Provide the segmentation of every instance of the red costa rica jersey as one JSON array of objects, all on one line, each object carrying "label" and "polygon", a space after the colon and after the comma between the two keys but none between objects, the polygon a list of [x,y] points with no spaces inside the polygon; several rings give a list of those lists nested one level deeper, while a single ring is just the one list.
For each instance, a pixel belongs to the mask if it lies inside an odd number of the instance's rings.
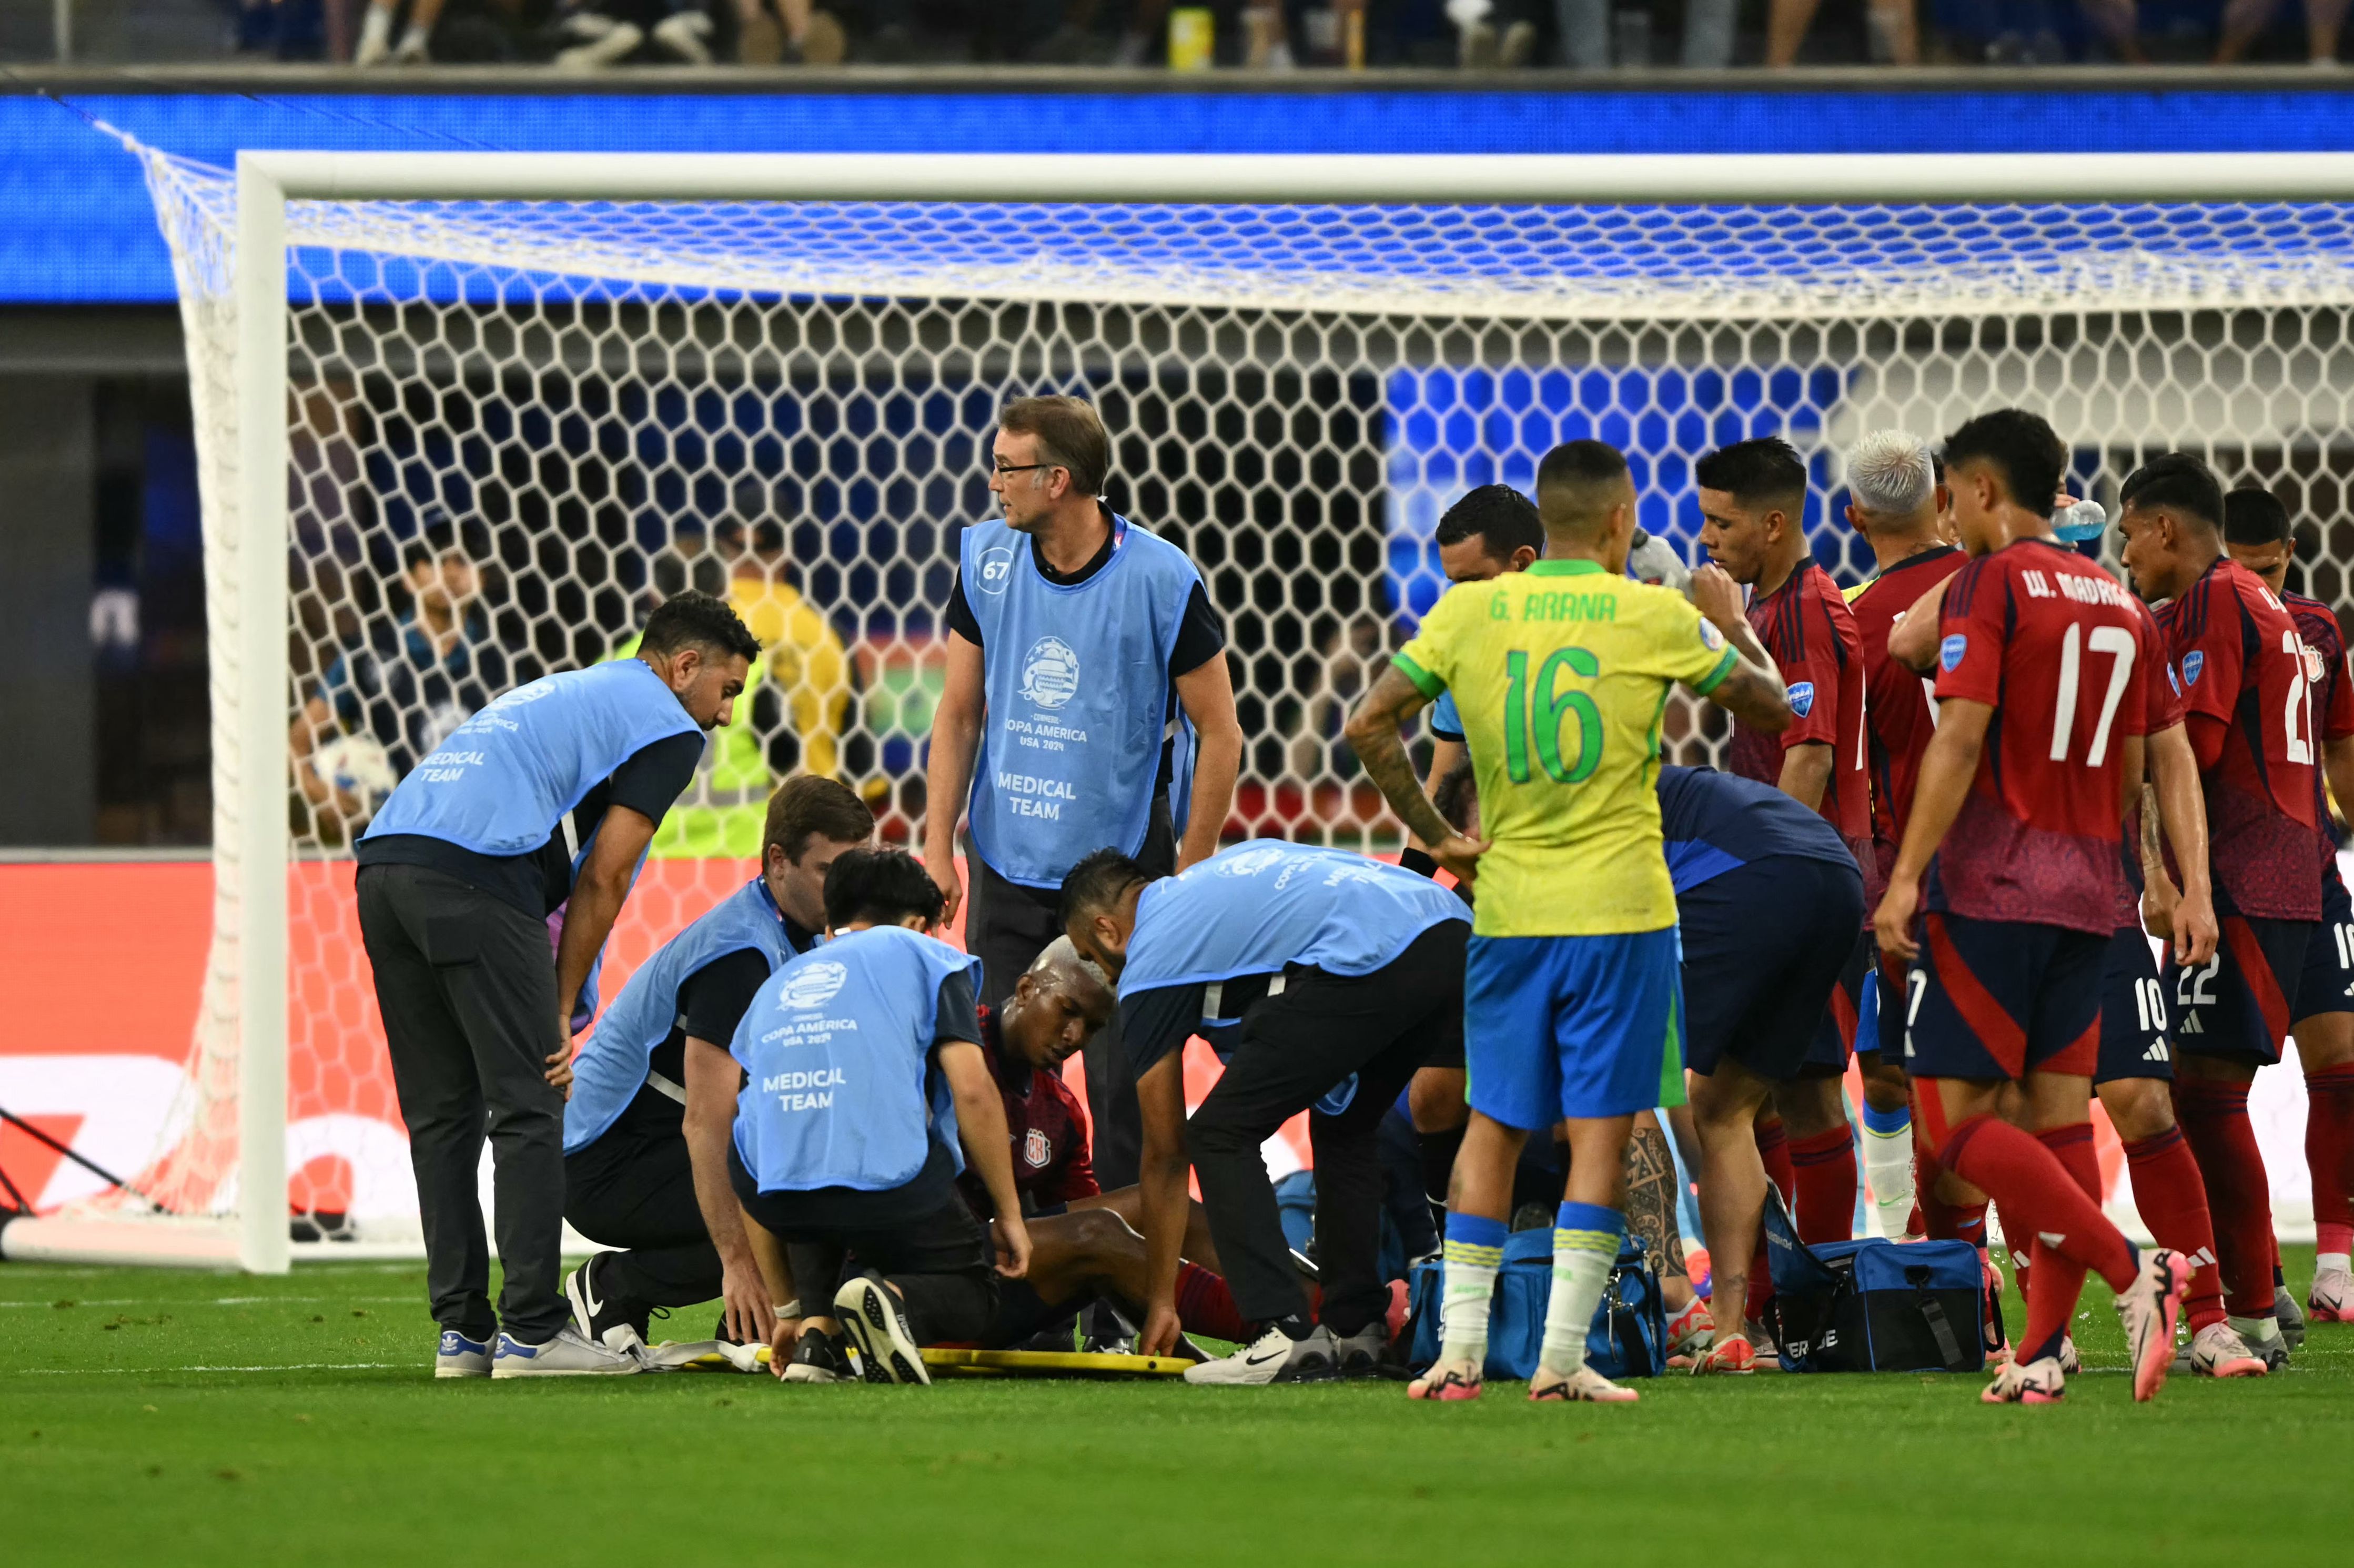
[{"label": "red costa rica jersey", "polygon": [[2160,613],[2194,742],[2200,752],[2210,833],[2211,876],[2220,911],[2257,918],[2312,920],[2321,917],[2320,884],[2313,838],[2317,832],[2317,737],[2304,644],[2289,613],[2259,577],[2227,557],[2220,557],[2201,577]]},{"label": "red costa rica jersey", "polygon": [[1873,846],[1883,884],[1901,845],[1922,758],[1935,728],[1931,682],[1889,659],[1888,645],[1892,630],[1922,595],[1962,567],[1967,556],[1956,547],[1942,546],[1905,557],[1884,569],[1849,601],[1861,642],[1865,674],[1867,744]]},{"label": "red costa rica jersey", "polygon": [[1864,663],[1856,622],[1832,577],[1809,557],[1780,588],[1751,603],[1746,617],[1787,687],[1795,722],[1777,736],[1736,721],[1726,756],[1727,770],[1777,787],[1786,750],[1801,743],[1824,743],[1832,748],[1832,768],[1818,809],[1845,840],[1867,879],[1867,908],[1876,902],[1877,862],[1871,850],[1870,799],[1863,735],[1865,706]]},{"label": "red costa rica jersey", "polygon": [[[2334,613],[2323,602],[2299,594],[2283,594],[2282,600],[2297,629],[2303,645],[2313,712],[2323,745],[2354,735],[2354,680],[2349,680],[2342,631]],[[2316,756],[2316,821],[2323,841],[2325,857],[2334,857],[2337,848],[2321,757]],[[2354,802],[2339,802],[2340,810],[2354,810]]]},{"label": "red costa rica jersey", "polygon": [[2146,620],[2130,592],[2088,560],[2058,543],[2030,538],[1969,562],[1956,575],[1943,602],[1936,698],[1984,702],[1994,708],[1973,785],[1929,869],[1927,907],[1976,918],[2053,926],[2106,936],[2115,930],[2124,888],[2118,856],[2126,739],[2145,733],[2148,712],[2147,680],[2160,660],[2144,641]]},{"label": "red costa rica jersey", "polygon": [[[2171,666],[2165,662],[2166,638],[2148,606],[2136,598],[2131,601],[2139,620],[2145,652],[2146,736],[2154,736],[2184,722],[2183,705]],[[2142,929],[2140,902],[2145,885],[2140,853],[2140,801],[2137,797],[2128,803],[2121,847],[2126,888],[2118,908],[2117,928]]]},{"label": "red costa rica jersey", "polygon": [[[1057,1075],[1031,1068],[1005,1054],[995,1008],[979,1008],[984,1051],[1001,1091],[1009,1139],[1013,1181],[1026,1214],[1099,1193],[1100,1188],[1092,1168],[1085,1114],[1076,1095]],[[970,1167],[958,1180],[970,1209],[985,1222],[995,1213],[985,1186]]]}]

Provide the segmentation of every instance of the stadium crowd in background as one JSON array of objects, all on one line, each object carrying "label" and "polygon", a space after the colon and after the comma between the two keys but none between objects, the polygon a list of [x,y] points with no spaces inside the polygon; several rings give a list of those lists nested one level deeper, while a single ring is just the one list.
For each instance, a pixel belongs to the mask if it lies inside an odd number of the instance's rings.
[{"label": "stadium crowd in background", "polygon": [[2231,0],[2145,6],[2133,0],[1875,0],[1819,16],[1821,0],[1457,0],[1412,5],[1394,0],[1223,0],[1199,6],[1169,0],[1027,0],[1019,5],[979,6],[907,0],[245,0],[239,13],[240,48],[374,67],[506,61],[586,71],[628,64],[793,66],[834,64],[992,63],[1278,69],[1362,65],[1493,69],[1781,68],[1802,64],[1961,65],[2337,60],[2345,1]]}]

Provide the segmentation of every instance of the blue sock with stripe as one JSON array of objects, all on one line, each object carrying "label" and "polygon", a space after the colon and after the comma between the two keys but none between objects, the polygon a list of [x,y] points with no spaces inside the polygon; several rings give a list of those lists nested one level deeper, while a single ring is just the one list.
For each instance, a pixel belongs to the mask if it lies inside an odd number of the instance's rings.
[{"label": "blue sock with stripe", "polygon": [[1508,1234],[1505,1221],[1448,1211],[1444,1245],[1441,1308],[1442,1361],[1469,1361],[1475,1368],[1484,1364],[1493,1290]]}]

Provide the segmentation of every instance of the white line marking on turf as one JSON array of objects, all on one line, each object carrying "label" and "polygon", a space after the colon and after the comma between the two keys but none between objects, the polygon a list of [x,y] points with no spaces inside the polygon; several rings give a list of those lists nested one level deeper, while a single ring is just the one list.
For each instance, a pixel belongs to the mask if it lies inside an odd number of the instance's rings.
[{"label": "white line marking on turf", "polygon": [[[141,1306],[222,1307],[276,1304],[292,1305],[403,1305],[417,1302],[417,1297],[344,1296],[319,1298],[286,1298],[261,1296],[240,1296],[207,1299],[159,1298],[71,1299],[70,1306],[80,1308]],[[0,1300],[0,1308],[50,1308],[58,1307],[57,1299],[35,1300]]]},{"label": "white line marking on turf", "polygon": [[270,1372],[303,1370],[383,1370],[399,1368],[422,1369],[419,1362],[394,1362],[332,1363],[294,1363],[245,1366],[196,1365],[171,1367],[37,1368],[19,1369],[17,1375],[160,1375],[175,1373],[242,1373]]}]

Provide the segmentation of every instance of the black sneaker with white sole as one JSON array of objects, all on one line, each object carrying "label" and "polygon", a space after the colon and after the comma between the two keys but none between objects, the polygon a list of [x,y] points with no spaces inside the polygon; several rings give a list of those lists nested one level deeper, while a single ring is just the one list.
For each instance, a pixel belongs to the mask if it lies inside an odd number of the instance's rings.
[{"label": "black sneaker with white sole", "polygon": [[844,1282],[834,1298],[835,1313],[858,1351],[866,1382],[928,1385],[931,1381],[898,1298],[879,1276],[869,1273]]},{"label": "black sneaker with white sole", "polygon": [[646,1307],[616,1296],[610,1286],[610,1254],[594,1254],[566,1277],[564,1290],[571,1307],[573,1326],[584,1339],[625,1354],[643,1349],[651,1312]]},{"label": "black sneaker with white sole", "polygon": [[800,1336],[794,1353],[782,1374],[782,1381],[792,1383],[831,1383],[858,1381],[862,1371],[846,1336],[808,1330]]}]

